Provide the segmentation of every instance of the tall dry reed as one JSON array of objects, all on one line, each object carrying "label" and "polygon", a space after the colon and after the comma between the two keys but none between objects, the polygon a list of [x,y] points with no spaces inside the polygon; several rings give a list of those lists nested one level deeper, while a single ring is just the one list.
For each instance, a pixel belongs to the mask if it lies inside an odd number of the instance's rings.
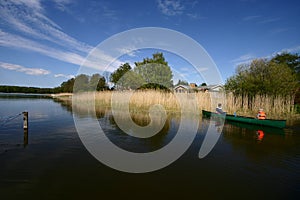
[{"label": "tall dry reed", "polygon": [[[159,104],[163,106],[166,111],[173,113],[179,112],[188,108],[181,108],[178,98],[182,98],[185,105],[189,104],[192,100],[196,100],[199,114],[203,110],[208,110],[213,111],[218,103],[222,103],[224,110],[228,113],[232,114],[235,112],[239,115],[254,117],[256,114],[259,108],[263,108],[267,114],[268,118],[273,118],[278,119],[283,118],[294,113],[293,106],[293,98],[287,97],[277,97],[275,98],[267,96],[255,96],[250,103],[248,98],[240,96],[235,96],[232,94],[227,94],[214,92],[210,93],[205,93],[201,92],[197,93],[183,93],[177,94],[159,91],[149,90],[147,91],[134,91],[130,99],[130,109],[137,112],[144,111],[148,111],[150,107],[155,104]],[[115,95],[121,98],[129,93],[128,91],[105,91],[101,92],[91,92],[74,94],[72,98],[77,107],[85,107],[91,109],[90,106],[95,105],[96,110],[100,110],[106,108],[111,108],[111,103],[112,95]],[[95,100],[94,105],[92,101],[93,98]],[[124,106],[120,102],[120,107]]]}]

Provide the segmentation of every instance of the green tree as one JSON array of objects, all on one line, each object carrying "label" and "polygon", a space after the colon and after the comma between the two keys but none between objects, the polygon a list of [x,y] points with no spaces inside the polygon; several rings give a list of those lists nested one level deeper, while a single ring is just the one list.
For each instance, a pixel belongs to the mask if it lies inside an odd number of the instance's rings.
[{"label": "green tree", "polygon": [[188,86],[190,84],[186,81],[184,80],[180,80],[180,78],[177,83],[177,84],[174,85],[176,86],[180,85],[184,85]]},{"label": "green tree", "polygon": [[89,89],[89,76],[85,74],[81,74],[75,77],[75,83],[73,88],[73,92],[81,92],[88,91]]},{"label": "green tree", "polygon": [[121,86],[126,89],[137,89],[141,87],[145,84],[145,82],[141,75],[138,74],[131,70],[130,69],[119,81]]},{"label": "green tree", "polygon": [[296,76],[290,68],[286,64],[282,63],[279,64],[275,62],[264,59],[258,59],[253,61],[248,65],[241,65],[236,69],[236,74],[228,79],[227,80],[225,85],[225,89],[236,93],[234,94],[251,96],[252,97],[256,95],[269,95],[273,96],[284,95],[294,95],[297,88],[297,80]]},{"label": "green tree", "polygon": [[89,82],[89,90],[94,90],[101,91],[106,90],[108,89],[105,78],[99,74],[93,74],[90,79]]},{"label": "green tree", "polygon": [[298,80],[300,80],[300,56],[296,53],[297,54],[293,54],[286,52],[282,52],[284,53],[278,54],[270,61],[277,63],[278,64],[285,64],[297,74]]},{"label": "green tree", "polygon": [[[296,75],[299,83],[300,81],[300,58],[299,54],[293,54],[286,52],[282,52],[284,53],[278,54],[270,61],[272,61],[279,64],[286,64]],[[295,102],[296,104],[300,104],[300,88],[299,86],[295,96]]]},{"label": "green tree", "polygon": [[248,102],[248,106],[251,107],[251,103],[253,99],[256,95],[267,95],[271,97],[283,96],[288,97],[294,97],[298,87],[298,83],[296,75],[290,68],[287,64],[283,63],[274,62],[274,60],[269,61],[265,59],[259,59],[253,60],[250,64],[242,65],[238,66],[237,70],[235,75],[227,79],[225,86],[225,89],[232,92],[236,95],[241,95],[242,99],[247,98]]},{"label": "green tree", "polygon": [[73,92],[73,88],[75,80],[76,79],[72,78],[64,82],[60,85],[60,92],[71,92],[69,93]]},{"label": "green tree", "polygon": [[157,53],[153,54],[152,58],[146,58],[141,62],[135,62],[135,65],[134,72],[140,75],[144,80],[146,84],[143,88],[150,88],[154,89],[169,88],[173,86],[173,79],[172,81],[173,75],[171,69],[165,59],[162,53]]},{"label": "green tree", "polygon": [[116,85],[114,86],[118,86],[116,87],[120,86],[118,85],[118,81],[129,71],[132,69],[129,63],[124,63],[126,64],[123,64],[115,71],[110,75],[110,81]]}]

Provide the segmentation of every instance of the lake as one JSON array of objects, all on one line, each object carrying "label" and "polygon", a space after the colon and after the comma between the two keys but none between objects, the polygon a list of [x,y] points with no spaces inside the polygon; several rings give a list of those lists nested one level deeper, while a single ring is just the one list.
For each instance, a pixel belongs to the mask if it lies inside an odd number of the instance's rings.
[{"label": "lake", "polygon": [[[250,199],[299,199],[300,192],[300,121],[296,122],[285,129],[263,129],[264,135],[257,135],[256,127],[226,122],[217,143],[212,150],[206,157],[199,159],[198,153],[208,127],[209,119],[200,118],[198,131],[192,144],[180,158],[165,168],[150,173],[127,173],[115,170],[101,163],[91,155],[82,143],[75,127],[73,116],[86,119],[93,118],[86,112],[72,111],[72,105],[39,96],[22,96],[6,97],[0,96],[0,191],[1,199],[102,199],[106,198],[139,199],[197,199],[229,198]],[[151,138],[143,139],[130,136],[122,132],[116,124],[110,110],[104,110],[97,113],[97,119],[109,139],[118,146],[129,151],[142,153],[154,151],[169,143],[175,136],[178,125],[177,117],[169,117],[165,125],[160,132]],[[29,111],[29,126],[28,133],[24,133],[22,115],[16,115],[25,110]],[[135,121],[142,124],[147,122],[147,119],[136,117]]]}]

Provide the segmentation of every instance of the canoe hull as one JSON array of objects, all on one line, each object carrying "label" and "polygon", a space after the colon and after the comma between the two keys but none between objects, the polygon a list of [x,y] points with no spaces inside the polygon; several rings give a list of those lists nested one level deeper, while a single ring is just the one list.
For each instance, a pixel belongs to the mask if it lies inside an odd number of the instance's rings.
[{"label": "canoe hull", "polygon": [[269,119],[261,120],[254,118],[245,117],[239,116],[230,115],[226,114],[227,115],[221,115],[213,112],[202,110],[202,112],[203,116],[212,117],[210,116],[217,117],[225,117],[226,120],[238,122],[243,123],[252,124],[262,126],[266,126],[280,128],[284,128],[286,125],[286,120],[277,120]]}]

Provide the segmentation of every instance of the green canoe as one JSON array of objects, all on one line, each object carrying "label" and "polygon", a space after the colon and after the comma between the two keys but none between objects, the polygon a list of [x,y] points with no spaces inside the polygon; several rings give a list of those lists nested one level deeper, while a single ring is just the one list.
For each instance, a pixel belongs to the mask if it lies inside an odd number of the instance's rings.
[{"label": "green canoe", "polygon": [[230,115],[228,114],[224,115],[213,112],[202,110],[202,115],[208,117],[212,117],[210,116],[217,117],[225,117],[226,120],[230,121],[234,121],[243,123],[252,124],[256,125],[273,127],[280,128],[284,128],[286,125],[286,120],[277,120],[269,119],[261,120],[254,118],[239,116]]}]

